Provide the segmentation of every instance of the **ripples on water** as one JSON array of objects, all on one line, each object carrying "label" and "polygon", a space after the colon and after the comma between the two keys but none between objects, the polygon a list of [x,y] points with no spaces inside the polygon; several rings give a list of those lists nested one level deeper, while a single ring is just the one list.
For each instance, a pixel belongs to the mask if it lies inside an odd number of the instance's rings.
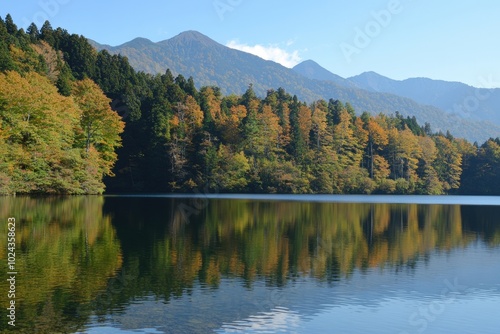
[{"label": "ripples on water", "polygon": [[432,254],[431,260],[416,264],[425,267],[412,274],[396,274],[390,270],[373,270],[367,273],[355,273],[348,281],[336,286],[323,287],[308,281],[290,288],[289,295],[286,299],[290,306],[286,308],[276,308],[269,312],[262,312],[244,319],[224,324],[215,332],[222,333],[272,333],[276,332],[291,333],[420,333],[424,332],[437,333],[497,333],[500,323],[497,314],[500,304],[500,295],[498,281],[499,268],[496,254],[484,257],[489,251],[477,245],[458,253]]}]

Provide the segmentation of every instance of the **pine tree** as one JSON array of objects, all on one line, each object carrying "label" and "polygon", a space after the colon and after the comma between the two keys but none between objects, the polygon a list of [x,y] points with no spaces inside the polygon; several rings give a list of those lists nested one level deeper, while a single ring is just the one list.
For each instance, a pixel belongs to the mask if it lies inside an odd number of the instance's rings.
[{"label": "pine tree", "polygon": [[0,71],[14,70],[15,68],[14,62],[13,62],[9,48],[9,42],[10,38],[5,25],[2,20],[0,23]]},{"label": "pine tree", "polygon": [[54,30],[53,29],[49,21],[47,19],[42,26],[40,30],[40,38],[48,43],[49,45],[54,46],[55,46]]},{"label": "pine tree", "polygon": [[458,189],[460,186],[460,179],[462,171],[462,156],[453,142],[453,141],[448,138],[441,136],[435,136],[435,143],[438,151],[437,156],[433,164],[434,169],[435,169],[440,180],[442,181],[444,190],[446,191]]},{"label": "pine tree", "polygon": [[5,18],[5,26],[8,34],[13,36],[17,34],[18,30],[18,29],[13,20],[10,14],[7,14]]},{"label": "pine tree", "polygon": [[36,43],[38,40],[40,36],[40,32],[39,32],[38,28],[35,23],[31,23],[26,32],[29,37],[30,37],[31,43]]}]

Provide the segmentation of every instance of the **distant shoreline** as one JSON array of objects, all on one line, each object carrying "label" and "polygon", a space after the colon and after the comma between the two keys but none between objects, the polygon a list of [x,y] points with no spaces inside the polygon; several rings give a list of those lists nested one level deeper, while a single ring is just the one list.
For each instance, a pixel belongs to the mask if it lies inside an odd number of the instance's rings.
[{"label": "distant shoreline", "polygon": [[103,197],[156,198],[200,199],[226,199],[243,200],[266,201],[282,201],[305,202],[332,203],[355,203],[378,204],[439,204],[450,205],[454,204],[469,205],[500,205],[500,196],[470,195],[355,195],[349,194],[345,195],[305,194],[231,194],[227,193],[215,194],[203,194],[170,193],[166,194],[104,194]]}]

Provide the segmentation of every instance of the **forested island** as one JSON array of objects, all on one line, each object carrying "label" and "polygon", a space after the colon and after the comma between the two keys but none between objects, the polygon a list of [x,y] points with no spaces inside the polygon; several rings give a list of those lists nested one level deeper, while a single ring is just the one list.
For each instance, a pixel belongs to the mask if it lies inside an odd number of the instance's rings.
[{"label": "forested island", "polygon": [[16,26],[8,14],[3,21],[0,17],[0,194],[98,194],[106,192],[202,192],[301,193],[466,194],[500,194],[500,137],[481,143],[472,143],[447,133],[433,132],[430,124],[419,125],[415,117],[403,117],[399,113],[371,115],[369,111],[356,112],[349,103],[333,99],[306,104],[280,88],[270,89],[265,97],[257,97],[251,85],[243,95],[223,96],[217,86],[196,87],[194,79],[174,75],[168,70],[160,76],[134,71],[125,57],[95,50],[85,37],[69,33],[61,28],[53,29],[47,20],[40,29],[32,23],[26,31]]}]

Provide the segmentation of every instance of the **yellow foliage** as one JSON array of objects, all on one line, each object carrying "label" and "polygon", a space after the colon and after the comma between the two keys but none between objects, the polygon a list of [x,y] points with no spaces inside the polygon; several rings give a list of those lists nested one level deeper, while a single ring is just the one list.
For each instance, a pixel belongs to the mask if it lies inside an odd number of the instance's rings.
[{"label": "yellow foliage", "polygon": [[310,109],[306,106],[300,106],[298,116],[298,123],[300,132],[302,137],[307,145],[309,145],[310,140],[309,136],[312,126],[312,113]]},{"label": "yellow foliage", "polygon": [[52,82],[56,82],[58,78],[59,74],[59,66],[58,62],[63,58],[61,53],[54,50],[46,41],[41,41],[37,44],[32,44],[31,47],[35,52],[43,57],[48,68],[47,76]]}]

